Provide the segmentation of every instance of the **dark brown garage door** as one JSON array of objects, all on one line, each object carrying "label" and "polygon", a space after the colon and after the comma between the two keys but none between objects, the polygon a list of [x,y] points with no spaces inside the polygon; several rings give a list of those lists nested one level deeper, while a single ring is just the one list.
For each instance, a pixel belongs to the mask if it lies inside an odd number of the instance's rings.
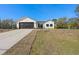
[{"label": "dark brown garage door", "polygon": [[20,22],[19,24],[19,28],[34,28],[34,22]]}]

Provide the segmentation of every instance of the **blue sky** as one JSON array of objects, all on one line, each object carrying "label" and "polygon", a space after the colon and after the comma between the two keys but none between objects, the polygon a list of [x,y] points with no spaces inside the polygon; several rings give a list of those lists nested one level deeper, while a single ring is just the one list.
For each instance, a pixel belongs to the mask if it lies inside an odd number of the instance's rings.
[{"label": "blue sky", "polygon": [[13,18],[15,20],[19,19],[19,18],[24,16],[32,18],[36,20],[48,20],[54,18],[69,17],[67,18],[75,17],[76,16],[74,11],[77,5],[75,4],[0,4],[0,18],[4,19],[5,18]]}]

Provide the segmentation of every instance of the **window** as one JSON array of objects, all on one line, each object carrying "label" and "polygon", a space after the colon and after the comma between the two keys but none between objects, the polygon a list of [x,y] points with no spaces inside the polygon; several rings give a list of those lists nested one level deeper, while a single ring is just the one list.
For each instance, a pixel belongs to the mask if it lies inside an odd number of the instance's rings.
[{"label": "window", "polygon": [[46,24],[47,27],[49,27],[49,24]]},{"label": "window", "polygon": [[50,24],[50,27],[54,26],[52,25],[54,24]]}]

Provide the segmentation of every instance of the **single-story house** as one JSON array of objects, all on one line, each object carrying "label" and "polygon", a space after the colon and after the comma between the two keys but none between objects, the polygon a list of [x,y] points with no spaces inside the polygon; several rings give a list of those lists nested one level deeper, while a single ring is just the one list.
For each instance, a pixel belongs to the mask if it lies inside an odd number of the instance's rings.
[{"label": "single-story house", "polygon": [[21,19],[17,21],[16,25],[18,29],[29,28],[45,28],[43,29],[52,28],[54,29],[54,21],[48,20],[50,21],[36,21],[30,18],[23,17],[22,19],[21,17]]}]

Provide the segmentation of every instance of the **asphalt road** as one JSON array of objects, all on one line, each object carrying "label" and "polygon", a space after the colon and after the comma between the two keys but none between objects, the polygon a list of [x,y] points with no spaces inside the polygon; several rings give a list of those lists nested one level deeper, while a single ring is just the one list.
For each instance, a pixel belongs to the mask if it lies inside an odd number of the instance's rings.
[{"label": "asphalt road", "polygon": [[16,29],[18,30],[7,31],[9,32],[0,33],[0,54],[3,54],[5,52],[18,42],[24,37],[30,33],[33,29]]}]

